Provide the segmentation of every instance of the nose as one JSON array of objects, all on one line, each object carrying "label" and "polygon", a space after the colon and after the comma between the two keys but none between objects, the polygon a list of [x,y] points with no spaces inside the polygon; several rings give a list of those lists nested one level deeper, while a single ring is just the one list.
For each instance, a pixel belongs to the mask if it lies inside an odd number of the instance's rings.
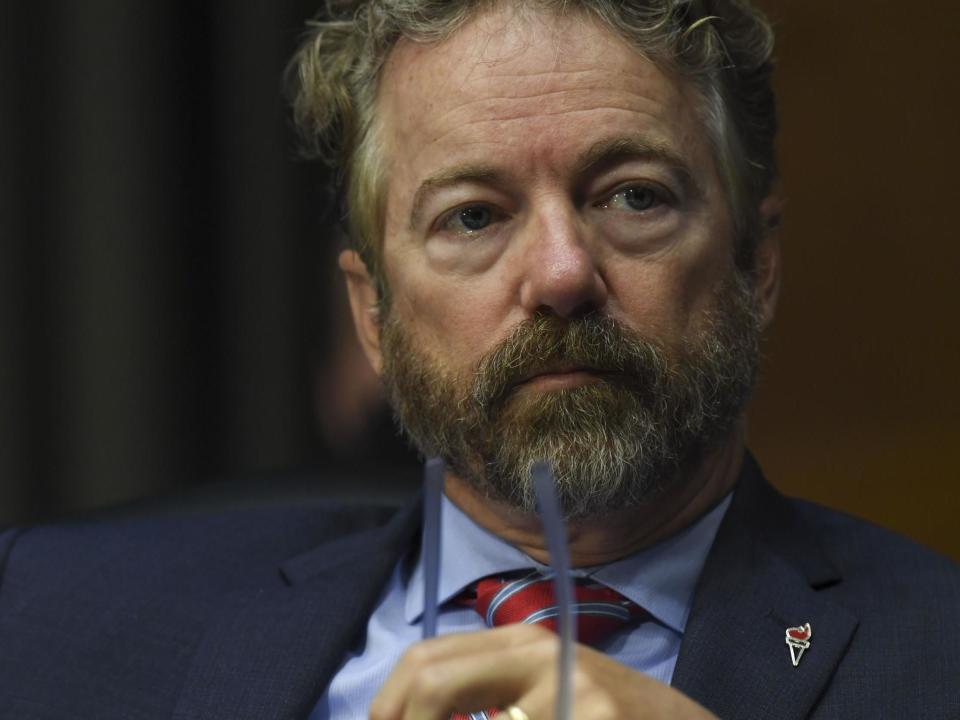
[{"label": "nose", "polygon": [[527,232],[523,265],[524,276],[521,286],[520,303],[529,315],[546,311],[563,318],[570,318],[603,308],[607,301],[607,287],[596,258],[585,240],[584,234],[573,209],[552,207],[533,218]]}]

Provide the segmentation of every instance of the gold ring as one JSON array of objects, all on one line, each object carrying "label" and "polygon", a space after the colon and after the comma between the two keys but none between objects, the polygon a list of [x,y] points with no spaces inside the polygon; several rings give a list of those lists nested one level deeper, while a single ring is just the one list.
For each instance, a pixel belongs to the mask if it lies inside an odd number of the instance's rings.
[{"label": "gold ring", "polygon": [[504,710],[510,720],[531,720],[529,716],[521,709],[515,705],[510,705]]}]

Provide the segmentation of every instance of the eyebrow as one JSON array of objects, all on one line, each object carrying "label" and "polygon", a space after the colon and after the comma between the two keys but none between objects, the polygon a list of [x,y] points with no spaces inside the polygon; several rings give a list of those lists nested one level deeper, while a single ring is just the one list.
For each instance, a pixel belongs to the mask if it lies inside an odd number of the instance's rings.
[{"label": "eyebrow", "polygon": [[[641,160],[658,162],[667,166],[675,173],[687,192],[699,194],[700,188],[682,157],[664,144],[631,137],[619,137],[599,141],[586,150],[577,160],[574,170],[574,178],[580,178],[597,175],[620,164],[633,160]],[[494,185],[505,183],[509,174],[491,165],[466,163],[449,168],[425,180],[415,192],[410,215],[410,228],[415,228],[421,223],[425,203],[430,196],[441,189],[467,183]]]},{"label": "eyebrow", "polygon": [[686,192],[698,195],[702,194],[700,186],[683,157],[666,144],[633,137],[620,137],[600,141],[591,146],[578,160],[575,169],[576,177],[580,178],[598,175],[620,164],[634,160],[656,162],[666,166],[675,174]]},{"label": "eyebrow", "polygon": [[469,183],[492,185],[503,182],[505,178],[505,173],[490,165],[465,164],[455,166],[425,180],[418,188],[414,196],[410,217],[410,227],[414,228],[421,223],[424,205],[429,196],[442,189],[460,184]]}]

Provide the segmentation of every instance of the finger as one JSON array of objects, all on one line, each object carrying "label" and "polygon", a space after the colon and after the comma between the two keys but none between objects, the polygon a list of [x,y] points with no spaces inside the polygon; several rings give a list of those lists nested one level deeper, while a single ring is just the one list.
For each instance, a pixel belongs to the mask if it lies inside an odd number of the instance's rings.
[{"label": "finger", "polygon": [[549,648],[545,642],[542,648],[533,643],[517,648],[495,650],[471,657],[460,657],[443,663],[418,676],[411,686],[402,718],[406,720],[446,720],[455,712],[466,713],[503,707],[513,702],[537,684],[543,673],[544,657],[549,655]]},{"label": "finger", "polygon": [[[553,666],[554,672],[542,675],[540,682],[535,683],[523,694],[511,701],[505,701],[497,707],[505,709],[510,705],[514,705],[524,712],[532,720],[549,720],[555,717],[557,701],[557,686],[556,665],[554,661]],[[505,713],[496,717],[506,719],[507,717]],[[577,716],[575,717],[590,717],[589,715]]]},{"label": "finger", "polygon": [[[519,678],[523,673],[523,659],[532,657],[533,652],[518,652],[522,648],[544,644],[549,647],[556,644],[556,636],[543,627],[516,625],[483,632],[446,636],[419,643],[406,652],[371,704],[370,713],[371,720],[398,720],[403,717],[413,697],[433,698],[416,707],[435,707],[440,696],[451,702],[453,697],[473,701],[466,693],[472,674],[483,685],[489,687],[492,681],[485,679],[492,674],[507,686],[510,677]],[[451,683],[452,691],[443,691],[439,686],[444,683]]]},{"label": "finger", "polygon": [[[618,719],[625,716],[618,712],[605,687],[607,678],[614,678],[614,685],[626,685],[635,678],[633,671],[590,648],[580,645],[577,649],[577,659],[573,676],[572,709],[571,717],[598,720]],[[530,684],[529,689],[512,702],[505,702],[501,707],[505,708],[510,704],[517,706],[532,720],[547,720],[558,716],[558,659],[555,652],[548,661],[550,673],[542,673],[538,682]],[[617,677],[618,670],[627,673],[630,677]]]},{"label": "finger", "polygon": [[[618,663],[588,647],[578,645],[576,662],[571,680],[573,684],[572,700],[573,706],[571,716],[577,718],[588,718],[598,720],[618,716],[609,714],[608,704],[593,679],[592,666],[600,662],[599,670],[606,678],[613,668],[626,668]],[[532,720],[547,720],[558,716],[559,670],[558,658],[555,653],[550,661],[553,672],[543,675],[542,681],[531,685],[527,692],[511,703],[519,708]]]},{"label": "finger", "polygon": [[475,655],[497,647],[499,640],[495,637],[496,631],[481,631],[477,632],[436,637],[413,645],[403,655],[371,704],[371,718],[387,720],[401,717],[402,707],[414,678],[423,669],[463,655]]}]

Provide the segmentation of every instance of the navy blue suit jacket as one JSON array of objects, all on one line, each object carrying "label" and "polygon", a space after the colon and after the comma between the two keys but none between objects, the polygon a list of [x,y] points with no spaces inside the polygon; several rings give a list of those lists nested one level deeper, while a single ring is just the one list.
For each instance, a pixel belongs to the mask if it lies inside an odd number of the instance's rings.
[{"label": "navy blue suit jacket", "polygon": [[[417,541],[420,518],[415,505],[401,511],[322,504],[11,530],[0,537],[0,718],[47,720],[74,718],[140,720],[288,720],[305,718],[352,646],[362,641],[365,624],[394,565]],[[960,573],[954,563],[886,531],[844,515],[778,495],[749,459],[699,582],[672,684],[724,718],[960,718],[960,655],[954,635],[960,603]],[[810,648],[794,668],[785,639],[785,628],[810,622],[813,632]]]}]

